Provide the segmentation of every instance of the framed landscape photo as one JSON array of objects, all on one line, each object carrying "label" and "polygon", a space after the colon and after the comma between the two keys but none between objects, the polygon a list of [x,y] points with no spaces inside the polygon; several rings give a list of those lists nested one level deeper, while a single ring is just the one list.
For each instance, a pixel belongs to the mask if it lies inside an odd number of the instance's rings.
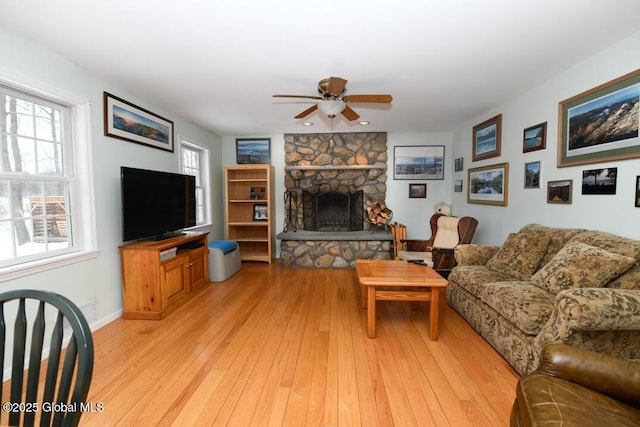
[{"label": "framed landscape photo", "polygon": [[104,135],[120,139],[153,147],[172,152],[174,151],[174,126],[173,122],[104,91]]},{"label": "framed landscape photo", "polygon": [[542,162],[538,161],[533,162],[525,163],[524,170],[525,175],[524,178],[524,188],[540,188],[540,175],[541,163]]},{"label": "framed landscape photo", "polygon": [[454,170],[455,172],[462,171],[463,169],[463,159],[461,156],[460,158],[456,158],[454,162]]},{"label": "framed landscape photo", "polygon": [[236,139],[236,144],[237,164],[270,164],[270,138],[253,138],[251,139]]},{"label": "framed landscape photo", "polygon": [[444,180],[444,156],[445,146],[394,146],[394,179],[401,180]]},{"label": "framed landscape photo", "polygon": [[409,186],[409,198],[426,198],[427,196],[427,185],[423,183],[410,183]]},{"label": "framed landscape photo", "polygon": [[582,195],[616,195],[617,179],[617,167],[615,168],[608,168],[585,170],[582,173]]},{"label": "framed landscape photo", "polygon": [[546,138],[547,122],[544,122],[524,129],[523,134],[523,153],[544,149],[546,148]]},{"label": "framed landscape photo", "polygon": [[462,192],[463,190],[463,180],[461,179],[454,181],[454,192]]},{"label": "framed landscape photo", "polygon": [[558,167],[562,167],[640,157],[639,125],[640,121],[639,105],[640,97],[640,69],[603,84],[559,103],[558,136]]},{"label": "framed landscape photo", "polygon": [[508,198],[508,163],[502,163],[481,167],[468,169],[468,177],[467,200],[468,203],[484,204],[502,206],[507,206]]},{"label": "framed landscape photo", "polygon": [[500,156],[501,152],[501,134],[502,116],[500,114],[473,127],[472,156],[472,161],[476,161],[494,157]]},{"label": "framed landscape photo", "polygon": [[555,181],[549,181],[547,184],[547,203],[556,204],[572,204],[572,186],[573,180],[557,180]]}]

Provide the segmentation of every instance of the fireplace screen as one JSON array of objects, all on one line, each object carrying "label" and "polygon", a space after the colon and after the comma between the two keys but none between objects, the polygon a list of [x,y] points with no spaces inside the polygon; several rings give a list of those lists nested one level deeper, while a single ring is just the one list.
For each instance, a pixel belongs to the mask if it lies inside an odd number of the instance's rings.
[{"label": "fireplace screen", "polygon": [[333,191],[325,192],[314,194],[305,190],[303,193],[303,221],[305,230],[318,231],[356,231],[363,230],[364,211],[363,210],[363,191],[358,191],[354,193],[344,193]]}]

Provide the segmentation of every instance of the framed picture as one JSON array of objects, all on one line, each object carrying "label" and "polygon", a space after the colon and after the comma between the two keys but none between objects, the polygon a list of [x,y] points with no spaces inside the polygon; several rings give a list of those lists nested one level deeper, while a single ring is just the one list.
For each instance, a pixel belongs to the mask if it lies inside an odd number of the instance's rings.
[{"label": "framed picture", "polygon": [[500,114],[473,127],[472,156],[472,161],[476,161],[494,157],[500,156],[501,152],[501,128],[502,116]]},{"label": "framed picture", "polygon": [[540,175],[541,163],[542,162],[538,161],[533,162],[525,163],[524,168],[524,188],[540,188]]},{"label": "framed picture", "polygon": [[403,180],[413,179],[416,180],[444,180],[444,146],[394,146],[394,179]]},{"label": "framed picture", "polygon": [[270,138],[256,138],[254,139],[236,139],[237,164],[270,164]]},{"label": "framed picture", "polygon": [[488,166],[468,169],[468,178],[467,201],[469,203],[485,204],[490,205],[507,206],[508,198],[508,163],[501,163]]},{"label": "framed picture", "polygon": [[463,190],[463,181],[461,178],[460,180],[456,180],[454,183],[454,192],[462,192]]},{"label": "framed picture", "polygon": [[637,176],[636,179],[636,183],[635,202],[635,207],[640,207],[640,176]]},{"label": "framed picture", "polygon": [[546,138],[547,122],[544,122],[524,129],[523,134],[523,153],[544,149],[546,148]]},{"label": "framed picture", "polygon": [[165,150],[172,152],[174,151],[174,127],[173,122],[111,94],[104,92],[104,135]]},{"label": "framed picture", "polygon": [[559,103],[558,136],[558,147],[557,166],[562,167],[640,157],[640,139],[638,134],[640,118],[639,108],[640,88],[640,69],[601,85]]},{"label": "framed picture", "polygon": [[572,184],[573,180],[558,180],[556,181],[549,181],[547,184],[547,203],[562,204],[572,204]]},{"label": "framed picture", "polygon": [[266,188],[264,187],[250,187],[249,198],[251,200],[266,200]]},{"label": "framed picture", "polygon": [[462,171],[463,169],[463,159],[461,156],[460,158],[456,158],[454,162],[454,170],[455,172]]},{"label": "framed picture", "polygon": [[410,183],[409,186],[409,198],[426,198],[427,196],[427,185],[423,183]]},{"label": "framed picture", "polygon": [[608,168],[585,170],[582,173],[582,195],[616,195],[617,171],[617,167],[615,168]]},{"label": "framed picture", "polygon": [[268,205],[266,204],[254,204],[253,207],[253,220],[256,221],[267,221],[268,219]]}]

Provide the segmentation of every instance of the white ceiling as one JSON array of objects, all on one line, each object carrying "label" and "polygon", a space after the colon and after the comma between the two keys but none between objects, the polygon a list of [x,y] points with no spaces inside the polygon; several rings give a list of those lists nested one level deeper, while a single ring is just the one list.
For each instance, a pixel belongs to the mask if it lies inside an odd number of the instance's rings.
[{"label": "white ceiling", "polygon": [[[74,0],[1,0],[0,5],[0,26],[59,52],[84,68],[152,104],[164,107],[171,114],[183,116],[221,135],[262,135],[332,131],[341,132],[366,131],[415,132],[451,130],[454,124],[475,118],[640,29],[640,0],[548,0],[526,1],[502,0],[325,0],[319,3],[300,0],[120,0],[98,1]],[[371,104],[352,104],[353,109],[372,124],[365,128],[340,117],[331,122],[317,111],[307,118],[315,124],[306,128],[294,116],[313,104],[304,100],[271,98],[276,93],[315,95],[318,81],[331,75],[348,79],[347,94],[390,93],[394,99],[390,107]]]}]

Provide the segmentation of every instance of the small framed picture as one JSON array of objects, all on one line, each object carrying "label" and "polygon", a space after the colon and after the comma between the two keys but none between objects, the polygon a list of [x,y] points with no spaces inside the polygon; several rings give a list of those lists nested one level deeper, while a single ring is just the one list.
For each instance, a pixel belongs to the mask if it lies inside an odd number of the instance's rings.
[{"label": "small framed picture", "polygon": [[524,170],[525,175],[524,178],[524,188],[540,188],[540,169],[541,161],[536,161],[534,162],[525,163]]},{"label": "small framed picture", "polygon": [[607,168],[584,170],[582,174],[582,195],[616,195],[617,167],[615,168]]},{"label": "small framed picture", "polygon": [[573,180],[558,180],[556,181],[549,181],[547,187],[547,203],[560,204],[572,204],[572,184]]},{"label": "small framed picture", "polygon": [[637,176],[636,179],[636,183],[635,202],[635,207],[640,207],[640,176]]},{"label": "small framed picture", "polygon": [[253,209],[253,220],[256,221],[267,221],[268,219],[268,205],[266,204],[254,204]]},{"label": "small framed picture", "polygon": [[265,200],[266,198],[266,188],[264,187],[250,187],[249,198],[251,200]]},{"label": "small framed picture", "polygon": [[423,183],[410,183],[409,186],[409,198],[426,198],[427,196],[427,185]]},{"label": "small framed picture", "polygon": [[476,161],[500,156],[501,152],[501,132],[502,116],[500,114],[473,127],[472,156],[472,161]]},{"label": "small framed picture", "polygon": [[547,121],[530,127],[525,129],[523,133],[523,153],[539,150],[546,149],[546,137]]},{"label": "small framed picture", "polygon": [[455,172],[462,171],[463,169],[463,159],[461,156],[460,158],[456,158],[454,162],[454,170]]},{"label": "small framed picture", "polygon": [[454,192],[462,192],[463,190],[463,181],[461,178],[460,180],[456,180],[454,183]]}]

